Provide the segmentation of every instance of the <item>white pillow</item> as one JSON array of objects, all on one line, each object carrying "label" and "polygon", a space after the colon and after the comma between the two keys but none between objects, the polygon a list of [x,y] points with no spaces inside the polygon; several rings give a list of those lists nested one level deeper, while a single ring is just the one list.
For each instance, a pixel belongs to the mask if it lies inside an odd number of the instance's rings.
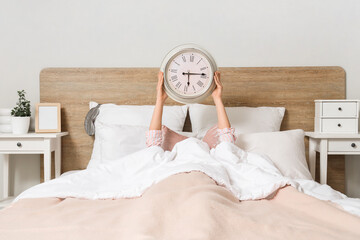
[{"label": "white pillow", "polygon": [[[107,161],[113,161],[139,150],[146,148],[146,138],[145,134],[149,127],[153,111],[154,106],[141,106],[106,104],[100,106],[100,111],[95,122],[95,138],[92,155],[89,163],[88,168]],[[182,106],[165,106],[163,116],[163,124],[180,132],[183,128],[187,111],[187,105]],[[96,102],[90,102],[90,109],[98,105]]]},{"label": "white pillow", "polygon": [[[98,117],[97,115],[96,121],[106,124],[113,124],[135,126],[149,126],[153,114],[154,106],[150,105],[144,105],[140,106],[136,105],[125,105],[105,104],[100,105],[100,111]],[[182,131],[184,124],[187,112],[187,104],[182,106],[164,106],[163,113],[162,124],[175,131]],[[96,102],[90,102],[90,108],[94,107],[98,105]]]},{"label": "white pillow", "polygon": [[[150,128],[147,126],[131,126],[127,125],[107,124],[96,122],[95,124],[96,128],[96,132],[92,156],[87,168],[93,167],[100,163],[105,163],[109,161],[114,161],[119,159],[127,155],[146,148],[146,131]],[[192,133],[186,132],[178,132],[179,134],[187,136],[192,138]]]},{"label": "white pillow", "polygon": [[284,176],[294,179],[306,179],[311,180],[312,178],[308,168],[305,155],[304,131],[299,129],[295,130],[272,132],[242,134],[238,136],[235,144],[239,147],[246,151],[267,155]]},{"label": "white pillow", "polygon": [[[226,111],[231,125],[235,130],[235,134],[255,132],[270,132],[279,131],[285,111],[285,108],[281,107],[259,107],[255,108],[251,107],[226,107]],[[192,126],[192,131],[198,134],[198,137],[203,138],[207,131],[209,129],[217,123],[217,116],[216,107],[211,105],[191,104],[189,108],[190,119]]]},{"label": "white pillow", "polygon": [[142,149],[146,148],[146,141],[145,134],[149,127],[143,126],[114,125],[104,124],[96,121],[95,126],[96,128],[94,145],[91,159],[88,165],[88,168],[93,167],[100,163],[117,160],[129,154],[133,153]]}]

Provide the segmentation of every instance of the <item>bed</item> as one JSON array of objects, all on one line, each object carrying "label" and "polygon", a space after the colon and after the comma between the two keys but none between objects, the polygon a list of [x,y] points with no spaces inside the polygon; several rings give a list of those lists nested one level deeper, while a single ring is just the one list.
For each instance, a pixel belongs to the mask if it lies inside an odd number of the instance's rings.
[{"label": "bed", "polygon": [[[346,198],[339,192],[310,180],[286,178],[267,158],[254,153],[249,153],[231,144],[222,143],[211,153],[195,138],[190,138],[177,144],[172,155],[157,148],[150,148],[126,156],[120,161],[104,164],[39,185],[22,194],[19,200],[0,212],[0,236],[5,239],[100,239],[289,239],[358,239],[360,235],[360,220],[356,213],[360,205],[358,200]],[[92,155],[93,138],[86,135],[83,129],[83,121],[88,109],[89,102],[141,105],[151,105],[155,100],[156,68],[107,69],[53,68],[43,70],[40,75],[41,102],[62,102],[62,129],[71,135],[63,140],[62,161],[62,172],[85,169]],[[229,107],[242,106],[257,107],[261,106],[286,107],[286,113],[281,125],[281,130],[298,129],[313,130],[314,99],[345,99],[345,71],[338,67],[288,67],[282,68],[221,68],[224,90],[224,104]],[[335,157],[329,163],[329,186],[340,191],[344,191],[344,170],[342,157]],[[183,130],[192,131],[188,116]],[[204,158],[217,160],[213,162],[203,162]],[[211,104],[210,97],[204,104]],[[168,105],[177,105],[169,100]],[[164,164],[163,159],[170,163]]]}]

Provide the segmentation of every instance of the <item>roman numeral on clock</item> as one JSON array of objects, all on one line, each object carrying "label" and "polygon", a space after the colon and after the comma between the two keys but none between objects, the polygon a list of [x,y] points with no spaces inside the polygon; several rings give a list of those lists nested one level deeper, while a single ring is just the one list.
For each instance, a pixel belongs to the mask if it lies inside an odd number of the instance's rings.
[{"label": "roman numeral on clock", "polygon": [[201,88],[203,86],[203,82],[199,81],[197,83]]},{"label": "roman numeral on clock", "polygon": [[184,92],[187,92],[188,90],[188,85],[185,85],[184,88]]},{"label": "roman numeral on clock", "polygon": [[178,82],[175,86],[178,88],[180,88],[182,84],[180,83],[182,82]]},{"label": "roman numeral on clock", "polygon": [[175,73],[177,73],[177,69],[171,69],[170,72]]},{"label": "roman numeral on clock", "polygon": [[200,75],[202,76],[200,77],[205,79],[206,77],[206,75]]},{"label": "roman numeral on clock", "polygon": [[172,75],[174,76],[171,76],[172,81],[177,81],[178,79],[177,75]]},{"label": "roman numeral on clock", "polygon": [[208,67],[203,67],[199,69],[202,71],[204,70]]},{"label": "roman numeral on clock", "polygon": [[195,90],[194,84],[192,87],[195,93],[196,93],[196,88]]},{"label": "roman numeral on clock", "polygon": [[186,60],[185,56],[182,56],[183,61],[186,62]]},{"label": "roman numeral on clock", "polygon": [[194,60],[194,56],[192,54],[190,57],[190,62],[193,62]]}]

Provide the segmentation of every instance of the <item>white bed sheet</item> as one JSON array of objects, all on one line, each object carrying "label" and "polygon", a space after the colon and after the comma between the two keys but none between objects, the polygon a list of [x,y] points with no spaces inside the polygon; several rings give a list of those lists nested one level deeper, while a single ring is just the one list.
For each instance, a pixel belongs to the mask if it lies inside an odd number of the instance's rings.
[{"label": "white bed sheet", "polygon": [[203,172],[230,191],[240,200],[252,200],[266,198],[280,188],[286,185],[290,185],[307,194],[321,199],[334,202],[340,205],[347,211],[356,215],[360,216],[360,199],[351,199],[325,185],[321,185],[311,180],[290,179],[283,176],[269,158],[252,153],[246,152],[231,143],[223,142],[210,151],[207,144],[195,138],[190,138],[176,144],[171,152],[165,151],[161,148],[156,146],[145,149],[129,155],[110,163],[102,164],[95,168],[88,169],[66,175],[48,182],[37,185],[27,190],[17,197],[16,201],[20,199],[27,198],[60,197],[60,198],[71,197],[90,199],[105,199],[128,198],[141,196],[144,191],[152,185],[172,175],[183,172],[198,171]]}]

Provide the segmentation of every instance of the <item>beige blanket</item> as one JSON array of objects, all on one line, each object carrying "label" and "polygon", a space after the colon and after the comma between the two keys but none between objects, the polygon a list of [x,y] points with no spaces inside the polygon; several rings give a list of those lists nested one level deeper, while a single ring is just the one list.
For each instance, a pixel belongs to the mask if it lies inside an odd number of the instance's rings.
[{"label": "beige blanket", "polygon": [[285,239],[360,239],[360,219],[343,211],[332,204],[314,198],[301,193],[291,187],[286,187],[278,191],[275,197],[270,200],[246,201],[240,202],[226,189],[217,185],[214,181],[204,174],[199,172],[192,172],[172,176],[148,189],[141,198],[112,200],[87,200],[70,198],[62,199],[53,198],[33,199],[23,199],[0,211],[0,240],[25,239],[47,240],[52,239],[148,239]]}]

